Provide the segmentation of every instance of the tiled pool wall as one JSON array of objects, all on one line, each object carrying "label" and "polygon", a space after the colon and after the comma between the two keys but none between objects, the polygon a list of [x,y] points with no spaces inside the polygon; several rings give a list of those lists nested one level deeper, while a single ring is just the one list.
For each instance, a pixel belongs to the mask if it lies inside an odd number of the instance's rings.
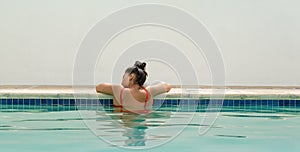
[{"label": "tiled pool wall", "polygon": [[[300,108],[300,98],[282,99],[277,99],[273,97],[269,98],[253,99],[240,99],[232,98],[234,99],[227,98],[223,99],[212,99],[208,98],[200,99],[192,99],[187,98],[179,99],[163,99],[155,98],[153,108],[157,110],[185,111],[193,111],[202,112],[206,111],[210,103],[219,103],[219,107],[222,108],[221,111],[258,111],[256,112],[269,110],[269,112],[290,112],[288,111],[297,112]],[[11,111],[27,111],[28,109],[32,110],[47,111],[71,111],[80,109],[93,110],[107,109],[113,109],[112,100],[111,98],[51,98],[41,97],[37,98],[29,97],[0,97],[0,110],[8,112]]]}]

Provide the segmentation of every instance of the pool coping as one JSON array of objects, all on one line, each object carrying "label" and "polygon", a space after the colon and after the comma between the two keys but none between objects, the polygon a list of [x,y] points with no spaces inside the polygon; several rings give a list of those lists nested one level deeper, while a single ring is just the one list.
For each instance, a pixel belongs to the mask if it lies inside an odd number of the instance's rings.
[{"label": "pool coping", "polygon": [[[195,86],[187,85],[183,86],[177,85],[172,85],[172,89],[167,93],[166,93],[153,97],[158,99],[162,98],[167,99],[206,99],[217,98],[231,100],[242,100],[277,99],[300,100],[300,86],[227,86],[223,87],[219,86]],[[100,99],[112,99],[112,96],[100,93],[96,93],[95,86],[79,86],[57,85],[0,85],[0,98],[54,98],[58,99],[83,98],[91,99],[95,98]]]}]

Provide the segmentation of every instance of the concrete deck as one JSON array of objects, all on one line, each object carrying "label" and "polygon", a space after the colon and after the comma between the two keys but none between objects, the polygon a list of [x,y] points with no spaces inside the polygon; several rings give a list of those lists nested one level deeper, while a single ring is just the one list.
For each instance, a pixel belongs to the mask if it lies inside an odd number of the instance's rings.
[{"label": "concrete deck", "polygon": [[[220,87],[200,86],[172,86],[171,92],[155,97],[157,98],[164,97],[166,94],[166,98],[188,98],[203,99],[210,98],[212,94],[216,97],[222,98],[224,93],[226,99],[300,99],[300,87],[292,86],[227,86],[224,88]],[[96,93],[94,86],[41,86],[29,86],[23,85],[19,86],[9,86],[0,86],[0,98],[58,98],[72,98],[76,97],[85,98],[111,98],[111,96],[103,94]]]}]

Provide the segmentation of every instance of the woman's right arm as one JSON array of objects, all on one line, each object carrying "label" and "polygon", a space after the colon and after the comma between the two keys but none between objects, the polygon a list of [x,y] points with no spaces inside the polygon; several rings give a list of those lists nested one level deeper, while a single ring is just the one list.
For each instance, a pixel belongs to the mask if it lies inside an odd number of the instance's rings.
[{"label": "woman's right arm", "polygon": [[164,82],[160,82],[160,83],[153,85],[147,87],[148,90],[152,96],[155,96],[159,94],[169,92],[171,88],[172,87],[168,84]]}]

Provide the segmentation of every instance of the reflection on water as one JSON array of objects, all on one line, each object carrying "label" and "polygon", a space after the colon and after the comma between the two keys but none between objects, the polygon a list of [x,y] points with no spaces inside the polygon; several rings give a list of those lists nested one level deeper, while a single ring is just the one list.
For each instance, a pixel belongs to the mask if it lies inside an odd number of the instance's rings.
[{"label": "reflection on water", "polygon": [[145,114],[141,115],[132,113],[114,112],[114,113],[118,115],[113,115],[111,118],[115,120],[120,122],[120,124],[119,126],[115,126],[117,130],[119,128],[123,129],[122,136],[128,138],[124,140],[124,146],[145,146],[146,139],[145,134],[146,129],[148,129],[146,121],[146,116]]},{"label": "reflection on water", "polygon": [[[155,128],[164,125],[165,121],[170,118],[171,112],[154,112],[147,114],[138,114],[125,112],[111,111],[103,113],[98,111],[97,118],[101,120],[97,122],[99,127],[96,129],[101,133],[97,135],[111,141],[113,145],[120,146],[146,146],[147,142],[151,140],[160,140],[164,138],[171,138],[168,136],[157,134],[146,133],[147,130]],[[104,115],[106,115],[107,119],[103,119]]]},{"label": "reflection on water", "polygon": [[145,146],[146,139],[145,134],[146,129],[148,129],[146,122],[146,118],[136,114],[125,114],[127,113],[123,114],[121,119],[123,122],[124,127],[123,127],[125,131],[124,130],[123,136],[128,138],[129,139],[125,140],[125,146]]}]

